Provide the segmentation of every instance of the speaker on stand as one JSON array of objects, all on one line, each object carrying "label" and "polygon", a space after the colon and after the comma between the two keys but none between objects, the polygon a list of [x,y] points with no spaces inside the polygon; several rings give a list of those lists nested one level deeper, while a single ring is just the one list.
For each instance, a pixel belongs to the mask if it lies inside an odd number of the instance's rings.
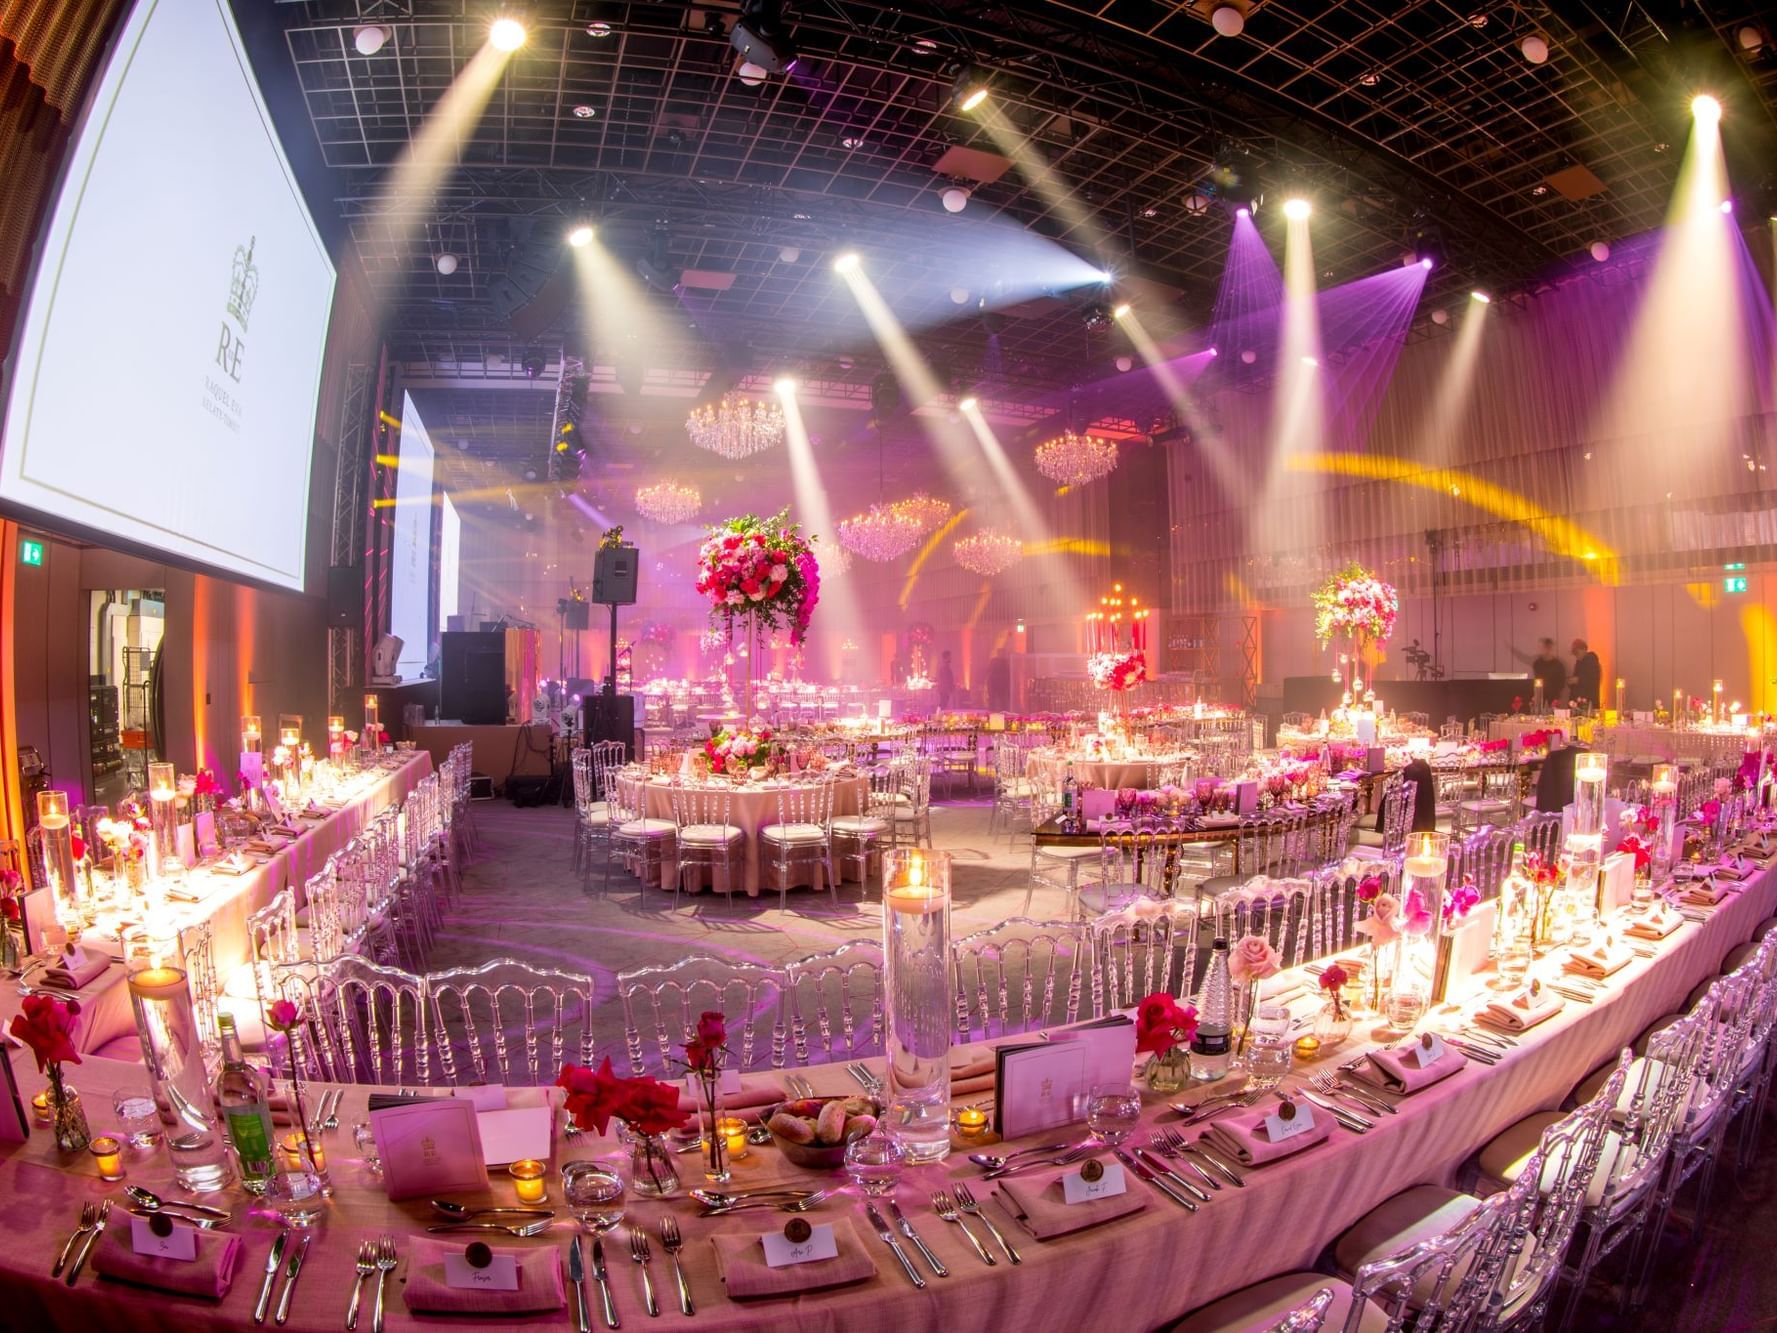
[{"label": "speaker on stand", "polygon": [[635,546],[621,542],[621,528],[611,530],[596,552],[591,602],[610,607],[609,669],[602,691],[585,696],[585,738],[588,743],[611,740],[622,742],[626,761],[635,757],[635,702],[633,696],[617,694],[617,655],[618,605],[633,605],[637,599],[639,554]]}]

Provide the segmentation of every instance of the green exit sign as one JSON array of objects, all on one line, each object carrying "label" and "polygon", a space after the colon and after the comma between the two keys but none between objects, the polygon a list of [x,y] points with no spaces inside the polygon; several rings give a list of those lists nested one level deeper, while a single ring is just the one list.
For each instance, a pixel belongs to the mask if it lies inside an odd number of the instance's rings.
[{"label": "green exit sign", "polygon": [[40,541],[28,538],[20,538],[19,558],[21,565],[34,566],[42,566],[44,557],[44,544]]},{"label": "green exit sign", "polygon": [[1724,577],[1723,581],[1724,591],[1731,594],[1745,593],[1748,588],[1748,578],[1742,575]]}]

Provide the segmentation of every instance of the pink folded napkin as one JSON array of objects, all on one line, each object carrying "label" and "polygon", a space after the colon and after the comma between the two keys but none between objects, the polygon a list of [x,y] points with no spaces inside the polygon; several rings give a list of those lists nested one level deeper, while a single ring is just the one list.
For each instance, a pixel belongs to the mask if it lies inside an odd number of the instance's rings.
[{"label": "pink folded napkin", "polygon": [[1713,906],[1719,904],[1729,891],[1728,885],[1712,878],[1693,881],[1686,885],[1681,894],[1681,901],[1686,904],[1697,906]]},{"label": "pink folded napkin", "polygon": [[220,1231],[196,1229],[196,1258],[189,1261],[137,1254],[133,1248],[128,1217],[112,1222],[101,1236],[93,1254],[94,1269],[104,1277],[173,1292],[219,1300],[228,1294],[245,1245],[240,1236]]},{"label": "pink folded napkin", "polygon": [[1644,915],[1636,919],[1624,929],[1626,935],[1645,940],[1662,940],[1684,924],[1684,917],[1661,904],[1654,907]]},{"label": "pink folded napkin", "polygon": [[112,961],[110,955],[101,950],[91,950],[76,945],[72,951],[61,954],[57,963],[47,968],[43,974],[43,979],[47,984],[72,989],[82,988],[105,973]]},{"label": "pink folded napkin", "polygon": [[1398,1047],[1371,1051],[1364,1060],[1350,1068],[1349,1073],[1360,1081],[1400,1094],[1412,1094],[1457,1072],[1466,1066],[1467,1058],[1452,1046],[1446,1044],[1439,1058],[1427,1066],[1420,1067],[1412,1043],[1406,1043]]},{"label": "pink folded napkin", "polygon": [[517,1261],[518,1289],[510,1292],[451,1287],[445,1282],[445,1256],[464,1253],[465,1245],[416,1236],[408,1242],[408,1259],[404,1298],[409,1311],[420,1312],[493,1314],[561,1310],[567,1303],[559,1249],[553,1246],[541,1248],[493,1247],[496,1256],[512,1255]]},{"label": "pink folded napkin", "polygon": [[1564,1006],[1563,998],[1544,988],[1534,995],[1528,986],[1506,1001],[1492,1001],[1476,1014],[1477,1021],[1517,1032],[1528,1030],[1558,1013]]},{"label": "pink folded napkin", "polygon": [[1562,966],[1565,972],[1595,979],[1602,979],[1611,975],[1632,961],[1634,954],[1631,949],[1608,936],[1601,942],[1572,950]]},{"label": "pink folded napkin", "polygon": [[[785,1100],[788,1095],[783,1085],[769,1079],[742,1077],[738,1091],[724,1093],[721,1098],[723,1116],[731,1116],[754,1124],[759,1120],[761,1112]],[[694,1099],[681,1083],[679,1090],[679,1108],[702,1111],[701,1097]]]},{"label": "pink folded napkin", "polygon": [[1325,1141],[1331,1134],[1334,1124],[1332,1113],[1320,1108],[1309,1108],[1315,1122],[1311,1129],[1276,1143],[1272,1142],[1265,1128],[1265,1120],[1277,1111],[1278,1101],[1266,1097],[1258,1108],[1233,1115],[1226,1115],[1214,1122],[1202,1137],[1215,1148],[1234,1155],[1243,1165],[1256,1166],[1276,1161]]},{"label": "pink folded napkin", "polygon": [[1069,1205],[1065,1200],[1062,1177],[1080,1170],[1077,1163],[1063,1170],[1002,1180],[998,1188],[1011,1212],[1036,1239],[1048,1240],[1109,1222],[1141,1210],[1148,1205],[1149,1189],[1125,1170],[1126,1189],[1124,1194]]},{"label": "pink folded napkin", "polygon": [[743,1300],[788,1295],[854,1284],[875,1277],[877,1270],[850,1218],[838,1217],[832,1220],[837,1253],[835,1258],[773,1268],[767,1264],[759,1232],[723,1232],[712,1237],[718,1268],[730,1299]]},{"label": "pink folded napkin", "polygon": [[1745,879],[1757,866],[1742,857],[1730,857],[1711,869],[1711,874],[1716,877],[1737,881]]},{"label": "pink folded napkin", "polygon": [[951,1081],[951,1094],[953,1098],[971,1096],[980,1093],[993,1091],[995,1087],[996,1059],[990,1050],[984,1055],[963,1059],[952,1064],[950,1073]]}]

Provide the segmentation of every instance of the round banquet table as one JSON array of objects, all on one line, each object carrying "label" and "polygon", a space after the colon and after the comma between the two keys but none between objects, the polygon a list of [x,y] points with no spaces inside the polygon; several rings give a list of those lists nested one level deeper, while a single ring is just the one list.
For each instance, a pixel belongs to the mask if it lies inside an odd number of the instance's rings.
[{"label": "round banquet table", "polygon": [[[1017,1329],[1154,1328],[1263,1277],[1311,1266],[1328,1241],[1382,1201],[1415,1184],[1452,1183],[1462,1163],[1487,1141],[1528,1114],[1558,1106],[1576,1080],[1612,1057],[1651,1021],[1672,1010],[1774,906],[1777,881],[1764,869],[1699,922],[1688,923],[1612,978],[1598,1003],[1571,1005],[1523,1035],[1493,1069],[1475,1063],[1408,1099],[1361,1137],[1337,1127],[1326,1142],[1273,1164],[1245,1169],[1246,1188],[1221,1188],[1193,1215],[1136,1182],[1145,1204],[1137,1214],[1052,1240],[1038,1241],[1015,1226],[964,1154],[908,1171],[895,1195],[905,1213],[953,1276],[916,1291],[866,1223],[860,1201],[849,1189],[812,1212],[810,1221],[839,1223],[875,1270],[855,1285],[749,1303],[727,1297],[711,1239],[720,1234],[758,1235],[782,1227],[782,1215],[756,1212],[706,1220],[689,1200],[629,1200],[626,1222],[657,1236],[663,1216],[675,1217],[684,1237],[683,1262],[698,1312],[686,1329],[853,1333],[913,1327]],[[121,1186],[99,1181],[87,1154],[60,1156],[40,1129],[21,1144],[0,1143],[0,1220],[9,1241],[0,1254],[0,1302],[11,1327],[37,1330],[251,1328],[252,1306],[277,1224],[235,1190],[209,1197],[232,1210],[244,1251],[230,1291],[220,1301],[131,1286],[83,1272],[72,1289],[49,1273],[84,1201],[122,1200]],[[389,1331],[441,1326],[558,1329],[570,1326],[568,1307],[524,1316],[416,1318],[404,1306],[412,1245],[431,1217],[425,1196],[391,1203],[342,1130],[324,1136],[336,1190],[307,1259],[286,1327],[294,1333],[330,1333],[343,1325],[358,1240],[388,1232],[401,1259],[387,1286]],[[933,1215],[928,1193],[966,1181],[1024,1261],[983,1266],[959,1232]],[[732,1188],[839,1184],[833,1174],[800,1171],[772,1147],[756,1147],[735,1167]],[[641,1275],[619,1231],[604,1243],[617,1312],[626,1328],[652,1327],[643,1307]],[[95,1058],[74,1073],[99,1130],[115,1087],[142,1078],[141,1067]],[[555,1135],[551,1143],[548,1201],[560,1210],[559,1165],[613,1152],[609,1139]],[[531,1240],[496,1239],[494,1249],[520,1252],[527,1262],[553,1263],[565,1250],[572,1226],[561,1213],[553,1229]],[[129,1180],[165,1194],[172,1174],[164,1151],[126,1154]],[[651,1272],[667,1324],[680,1326],[670,1264],[656,1245]],[[805,1075],[818,1094],[856,1092],[843,1063],[814,1066]],[[1178,1120],[1163,1098],[1145,1094],[1138,1140]],[[487,1189],[454,1196],[468,1205],[510,1204],[511,1184],[498,1175]],[[338,1113],[344,1127],[364,1118],[370,1087],[348,1087]],[[26,1097],[44,1084],[29,1059],[14,1059]],[[1371,1044],[1361,1023],[1340,1060]],[[675,1159],[687,1185],[699,1183],[693,1158]],[[1012,1146],[1080,1135],[1076,1127],[1015,1142]],[[748,1079],[768,1082],[782,1075],[757,1070]],[[953,1070],[978,1049],[952,1053]],[[596,1329],[599,1296],[588,1276]]]},{"label": "round banquet table", "polygon": [[1077,784],[1082,787],[1117,789],[1127,788],[1151,789],[1157,785],[1158,770],[1163,766],[1197,762],[1201,757],[1194,752],[1178,752],[1126,759],[1109,759],[1078,757],[1052,752],[1033,752],[1026,758],[1027,772],[1058,786],[1065,781],[1067,770],[1071,765]]},{"label": "round banquet table", "polygon": [[[733,788],[728,822],[745,832],[742,862],[745,893],[756,898],[761,890],[761,875],[759,830],[778,821],[778,794],[791,789],[809,790],[813,784],[776,781]],[[860,776],[839,778],[834,785],[834,816],[859,814],[868,800],[868,780]],[[669,779],[648,779],[644,788],[646,817],[672,822],[671,793],[676,783]],[[661,887],[670,891],[673,886],[673,862],[669,856],[662,862]],[[820,890],[822,871],[817,867],[804,866],[791,873],[815,878],[811,886]],[[709,886],[707,869],[686,886],[691,892]]]}]

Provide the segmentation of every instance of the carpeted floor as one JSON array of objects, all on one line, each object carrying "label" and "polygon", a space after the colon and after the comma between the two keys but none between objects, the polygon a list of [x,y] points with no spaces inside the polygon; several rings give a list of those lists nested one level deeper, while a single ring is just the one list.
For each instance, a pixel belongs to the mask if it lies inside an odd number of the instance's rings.
[{"label": "carpeted floor", "polygon": [[[619,1049],[623,1023],[612,983],[617,972],[700,950],[738,961],[776,963],[835,947],[849,938],[876,936],[880,929],[880,906],[855,883],[843,885],[837,910],[828,894],[793,889],[782,911],[773,890],[753,899],[700,894],[673,905],[672,896],[614,871],[608,896],[601,892],[602,874],[579,877],[571,867],[572,815],[560,807],[518,809],[502,801],[474,807],[481,844],[466,872],[463,899],[433,951],[431,968],[478,964],[500,957],[591,972],[600,985],[595,1027],[601,1048]],[[1777,1234],[1777,1134],[1768,1130],[1762,1150],[1751,1163],[1724,1162],[1698,1241],[1690,1243],[1691,1191],[1680,1198],[1680,1214],[1655,1255],[1655,1277],[1647,1298],[1619,1314],[1612,1261],[1589,1291],[1574,1323],[1578,1329],[1617,1330],[1661,1329],[1676,1333],[1777,1329],[1777,1264],[1770,1263],[1770,1237]],[[934,846],[953,852],[953,929],[958,936],[1025,913],[1029,844],[989,835],[985,802],[947,802],[933,811]],[[1061,895],[1039,888],[1027,914],[1040,919],[1065,913]]]}]

